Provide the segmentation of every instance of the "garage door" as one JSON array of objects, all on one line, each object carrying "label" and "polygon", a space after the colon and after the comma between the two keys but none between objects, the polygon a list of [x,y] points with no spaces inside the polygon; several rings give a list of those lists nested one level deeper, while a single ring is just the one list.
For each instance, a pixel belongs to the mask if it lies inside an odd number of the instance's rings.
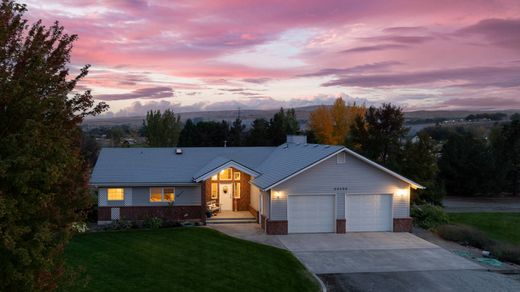
[{"label": "garage door", "polygon": [[346,204],[346,232],[365,231],[392,231],[392,195],[347,195]]},{"label": "garage door", "polygon": [[334,209],[335,195],[289,195],[288,200],[288,233],[316,233],[335,232],[335,214]]}]

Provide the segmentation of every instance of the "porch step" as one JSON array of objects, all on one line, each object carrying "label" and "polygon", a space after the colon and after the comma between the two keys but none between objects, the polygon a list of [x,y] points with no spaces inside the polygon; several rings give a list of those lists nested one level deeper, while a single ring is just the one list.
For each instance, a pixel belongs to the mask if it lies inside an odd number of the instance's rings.
[{"label": "porch step", "polygon": [[209,224],[235,224],[254,223],[258,223],[256,219],[254,218],[220,218],[222,219],[214,218],[209,218],[211,219],[207,219],[206,223]]}]

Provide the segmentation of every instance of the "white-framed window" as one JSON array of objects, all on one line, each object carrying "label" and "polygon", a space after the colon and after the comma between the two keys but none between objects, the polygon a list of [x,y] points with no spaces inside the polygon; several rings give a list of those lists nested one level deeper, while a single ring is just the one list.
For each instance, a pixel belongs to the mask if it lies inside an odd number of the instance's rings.
[{"label": "white-framed window", "polygon": [[150,188],[150,197],[149,201],[153,203],[154,202],[173,202],[175,199],[175,188],[171,187],[154,187]]},{"label": "white-framed window", "polygon": [[218,190],[219,184],[217,183],[211,183],[211,199],[217,199],[218,197]]},{"label": "white-framed window", "polygon": [[238,171],[234,171],[233,176],[234,176],[234,180],[240,180],[241,176],[241,173]]},{"label": "white-framed window", "polygon": [[107,200],[110,201],[124,201],[124,197],[125,193],[124,188],[108,188],[107,191]]},{"label": "white-framed window", "polygon": [[346,156],[345,152],[342,152],[337,154],[337,164],[345,164],[346,162]]},{"label": "white-framed window", "polygon": [[232,178],[233,172],[231,168],[229,168],[222,170],[219,174],[219,179],[222,180],[232,180]]},{"label": "white-framed window", "polygon": [[217,175],[213,175],[211,178],[212,181],[217,181],[218,180],[218,176]]},{"label": "white-framed window", "polygon": [[233,196],[235,199],[239,199],[241,194],[240,189],[240,184],[239,182],[235,182],[234,185],[234,190],[235,188],[233,195]]}]

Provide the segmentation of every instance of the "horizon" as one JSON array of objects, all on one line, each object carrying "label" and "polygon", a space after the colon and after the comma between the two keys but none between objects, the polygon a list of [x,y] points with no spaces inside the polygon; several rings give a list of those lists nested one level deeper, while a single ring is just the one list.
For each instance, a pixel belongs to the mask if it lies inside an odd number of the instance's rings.
[{"label": "horizon", "polygon": [[78,90],[91,89],[95,100],[107,102],[112,108],[101,118],[141,116],[149,110],[162,110],[170,108],[179,113],[188,112],[232,110],[271,110],[283,107],[300,107],[329,104],[339,97],[350,103],[373,105],[389,102],[402,106],[406,112],[422,110],[481,111],[500,111],[520,108],[520,34],[520,2],[511,0],[493,1],[397,1],[390,3],[382,0],[361,2],[339,1],[288,1],[281,3],[265,1],[206,1],[106,1],[46,1],[26,0],[28,11],[27,16],[31,22],[40,19],[48,26],[57,20],[65,27],[65,32],[80,36],[72,51],[71,73],[75,74],[84,64],[91,64],[89,75],[77,86]]}]

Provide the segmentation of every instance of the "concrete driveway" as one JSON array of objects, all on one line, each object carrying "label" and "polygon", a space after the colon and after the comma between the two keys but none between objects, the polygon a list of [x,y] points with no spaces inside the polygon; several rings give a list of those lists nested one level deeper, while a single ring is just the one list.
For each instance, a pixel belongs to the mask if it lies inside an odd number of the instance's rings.
[{"label": "concrete driveway", "polygon": [[313,273],[323,274],[378,272],[389,272],[474,269],[482,269],[482,267],[418,237],[409,233],[374,232],[369,233],[323,234],[299,234],[279,236],[279,239],[285,247],[293,252]]}]

